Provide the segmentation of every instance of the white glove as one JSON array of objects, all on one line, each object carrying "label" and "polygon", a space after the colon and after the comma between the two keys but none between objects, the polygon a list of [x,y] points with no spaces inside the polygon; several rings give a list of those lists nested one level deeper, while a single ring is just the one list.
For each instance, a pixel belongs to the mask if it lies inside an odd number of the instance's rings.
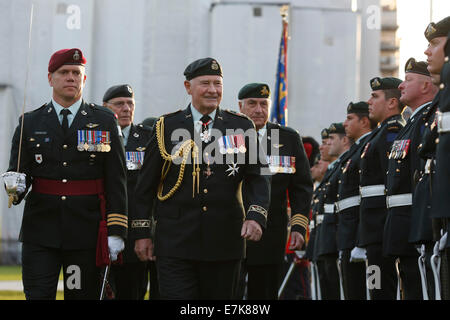
[{"label": "white glove", "polygon": [[436,241],[436,242],[433,248],[433,254],[437,256],[439,256],[439,247],[440,241]]},{"label": "white glove", "polygon": [[362,262],[366,260],[367,258],[366,253],[366,249],[358,247],[356,247],[352,249],[350,258],[350,262]]},{"label": "white glove", "polygon": [[2,174],[2,177],[4,181],[7,188],[7,189],[13,186],[17,186],[16,192],[17,196],[23,193],[26,189],[26,174],[22,173],[14,172],[7,172]]},{"label": "white glove", "polygon": [[108,246],[111,259],[111,261],[116,261],[119,253],[124,250],[124,240],[119,236],[108,236]]},{"label": "white glove", "polygon": [[449,232],[445,232],[443,236],[441,238],[439,242],[439,251],[445,250],[443,249],[445,248],[447,241],[447,233]]}]

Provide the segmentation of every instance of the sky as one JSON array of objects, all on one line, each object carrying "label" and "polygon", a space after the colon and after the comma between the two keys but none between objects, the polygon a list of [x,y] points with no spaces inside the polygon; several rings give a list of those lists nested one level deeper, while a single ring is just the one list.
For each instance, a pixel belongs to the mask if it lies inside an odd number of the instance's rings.
[{"label": "sky", "polygon": [[[428,43],[424,35],[424,31],[430,21],[437,22],[450,15],[450,0],[397,0],[397,23],[399,27],[397,34],[400,40],[400,54],[399,61],[400,69],[399,76],[402,80],[404,77],[404,65],[411,56],[418,60],[426,61],[426,57],[424,53]],[[430,16],[430,5],[432,3],[432,13]]]}]

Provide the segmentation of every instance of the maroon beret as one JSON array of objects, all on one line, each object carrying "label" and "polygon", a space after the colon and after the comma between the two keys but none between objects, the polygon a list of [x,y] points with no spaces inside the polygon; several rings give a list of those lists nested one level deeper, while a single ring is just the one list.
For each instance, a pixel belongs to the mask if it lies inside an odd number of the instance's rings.
[{"label": "maroon beret", "polygon": [[63,65],[85,65],[87,61],[83,54],[81,50],[77,48],[73,48],[71,49],[63,49],[56,52],[52,55],[49,62],[48,71],[51,73],[55,72],[59,68]]}]

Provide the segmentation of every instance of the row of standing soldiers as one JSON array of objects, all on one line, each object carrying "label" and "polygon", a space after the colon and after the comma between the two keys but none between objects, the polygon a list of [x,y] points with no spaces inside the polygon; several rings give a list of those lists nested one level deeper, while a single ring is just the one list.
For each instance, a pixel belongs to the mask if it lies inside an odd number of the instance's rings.
[{"label": "row of standing soldiers", "polygon": [[[450,183],[449,164],[449,129],[450,66],[448,59],[450,52],[450,16],[437,23],[430,23],[424,32],[429,44],[425,52],[428,61],[417,61],[411,57],[405,64],[405,81],[394,78],[373,78],[370,82],[372,92],[368,102],[349,103],[345,123],[335,123],[322,131],[321,159],[317,161],[312,171],[316,184],[312,202],[312,220],[310,224],[311,235],[307,245],[306,256],[312,263],[313,292],[316,299],[370,299],[374,300],[417,299],[450,299],[449,264],[450,244],[447,239],[450,202],[447,192]],[[406,110],[412,112],[408,118]]]}]

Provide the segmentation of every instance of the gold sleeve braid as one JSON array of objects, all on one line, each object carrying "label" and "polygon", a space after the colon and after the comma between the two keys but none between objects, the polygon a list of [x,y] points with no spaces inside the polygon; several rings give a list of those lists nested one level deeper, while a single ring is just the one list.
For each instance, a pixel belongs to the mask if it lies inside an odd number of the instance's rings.
[{"label": "gold sleeve braid", "polygon": [[292,216],[291,221],[291,226],[296,225],[298,225],[302,227],[306,230],[308,229],[309,221],[309,219],[303,215],[301,214],[296,214]]},{"label": "gold sleeve braid", "polygon": [[[172,155],[167,152],[165,148],[164,135],[164,117],[161,117],[156,124],[156,133],[158,146],[161,156],[164,160],[164,162],[161,173],[161,179],[158,188],[157,196],[160,201],[164,201],[172,197],[179,187],[183,179],[185,167],[189,154],[191,153],[193,164],[193,169],[192,173],[193,179],[193,199],[195,195],[195,186],[197,183],[197,193],[199,193],[199,178],[200,174],[199,161],[199,154],[198,147],[192,139],[188,140],[182,143],[181,147]],[[182,156],[182,159],[179,174],[176,183],[166,195],[162,196],[163,188],[163,184],[170,169],[171,163]]]}]

